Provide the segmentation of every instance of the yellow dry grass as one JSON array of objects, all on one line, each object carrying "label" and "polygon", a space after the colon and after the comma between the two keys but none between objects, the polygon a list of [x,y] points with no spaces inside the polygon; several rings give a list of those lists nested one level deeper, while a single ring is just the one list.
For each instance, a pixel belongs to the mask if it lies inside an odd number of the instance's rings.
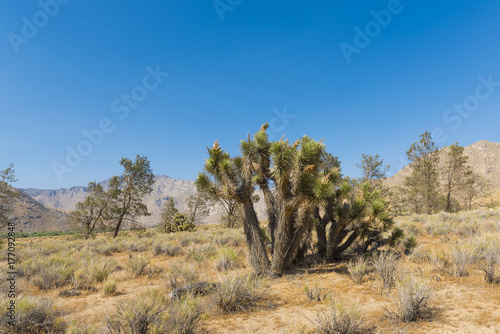
[{"label": "yellow dry grass", "polygon": [[[474,221],[478,222],[479,228],[475,235],[500,235],[500,211],[477,213],[459,213],[446,224],[453,225],[454,232],[447,235],[429,234],[425,231],[432,224],[440,224],[438,215],[420,216],[422,221],[413,216],[400,219],[400,226],[411,225],[421,232],[417,237],[419,253],[429,255],[421,257],[405,256],[402,260],[400,273],[419,273],[429,277],[433,288],[432,313],[429,318],[406,324],[388,318],[385,311],[394,309],[394,292],[382,291],[380,279],[373,272],[360,284],[356,284],[350,279],[346,262],[319,265],[312,267],[297,268],[280,278],[266,280],[267,286],[264,297],[251,309],[227,315],[214,311],[207,298],[203,296],[206,307],[206,315],[201,327],[202,331],[212,333],[314,333],[313,320],[317,312],[326,309],[326,303],[308,300],[303,287],[317,285],[333,299],[339,299],[348,304],[355,303],[360,306],[363,320],[363,329],[372,333],[395,333],[399,331],[407,333],[500,333],[500,284],[486,284],[481,271],[472,266],[468,277],[453,277],[439,269],[431,259],[434,254],[448,251],[456,241],[475,237],[460,235],[462,225]],[[131,236],[133,242],[147,244],[146,254],[164,271],[155,277],[133,277],[127,266],[130,256],[138,253],[125,248],[106,257],[117,260],[118,268],[110,277],[118,282],[118,294],[106,297],[102,291],[104,283],[94,284],[98,292],[83,291],[81,296],[66,298],[58,297],[59,292],[67,287],[45,291],[41,291],[24,279],[19,279],[26,295],[52,298],[58,307],[65,312],[64,320],[84,326],[103,322],[119,302],[134,297],[151,288],[157,288],[166,294],[170,293],[164,276],[173,265],[189,266],[199,272],[200,280],[219,281],[226,273],[217,272],[215,265],[219,247],[230,247],[241,254],[245,267],[236,270],[240,274],[250,273],[251,269],[246,261],[246,247],[243,241],[237,246],[220,245],[224,236],[231,240],[238,238],[242,241],[242,231],[226,230],[213,226],[194,233],[184,233],[167,237],[155,235],[139,238]],[[184,254],[172,257],[161,255],[153,256],[152,247],[157,242],[180,246]],[[39,242],[63,242],[68,247],[74,242],[85,244],[97,241],[72,241],[66,236],[40,240],[34,239],[21,241],[20,247],[36,247]],[[210,244],[215,246],[215,251],[200,260],[189,254],[199,248]],[[98,239],[105,239],[105,243],[114,242],[107,236],[99,236]]]}]

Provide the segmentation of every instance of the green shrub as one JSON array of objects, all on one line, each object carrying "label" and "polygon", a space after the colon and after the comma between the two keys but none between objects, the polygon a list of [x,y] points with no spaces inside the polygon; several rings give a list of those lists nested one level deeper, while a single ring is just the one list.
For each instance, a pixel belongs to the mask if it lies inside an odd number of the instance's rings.
[{"label": "green shrub", "polygon": [[187,231],[193,231],[196,227],[194,223],[190,222],[189,221],[186,214],[180,213],[176,213],[171,222],[166,222],[164,228],[165,228],[165,232],[170,233],[180,232]]}]

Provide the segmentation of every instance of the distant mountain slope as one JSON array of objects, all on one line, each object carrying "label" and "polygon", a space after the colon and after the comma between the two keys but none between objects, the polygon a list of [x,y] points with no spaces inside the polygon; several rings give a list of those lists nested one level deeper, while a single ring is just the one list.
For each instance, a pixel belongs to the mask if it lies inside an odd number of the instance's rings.
[{"label": "distant mountain slope", "polygon": [[[493,191],[500,192],[500,143],[491,142],[486,140],[481,140],[464,148],[464,154],[469,157],[469,164],[475,172],[491,182],[491,187]],[[387,186],[399,186],[403,185],[405,178],[410,175],[411,171],[410,166],[406,166],[393,176],[388,178],[384,183]],[[446,160],[445,155],[450,148],[446,147],[440,150],[440,167],[444,167]]]},{"label": "distant mountain slope", "polygon": [[[177,180],[164,175],[157,175],[155,179],[152,192],[144,198],[143,203],[147,205],[151,216],[141,218],[140,222],[148,226],[154,225],[158,223],[159,217],[163,203],[171,197],[174,199],[177,208],[181,211],[185,209],[185,201],[190,195],[194,194],[196,189],[193,181]],[[77,203],[83,200],[86,196],[86,187],[72,187],[70,188],[62,188],[57,190],[23,189],[24,192],[46,206],[63,209],[69,211],[74,210]],[[110,179],[108,179],[100,182],[106,190]]]},{"label": "distant mountain slope", "polygon": [[20,192],[20,197],[18,198],[9,206],[12,212],[9,216],[11,220],[15,223],[15,231],[19,232],[63,231],[69,230],[67,215],[64,211],[46,207],[42,204],[35,200],[25,193]]}]

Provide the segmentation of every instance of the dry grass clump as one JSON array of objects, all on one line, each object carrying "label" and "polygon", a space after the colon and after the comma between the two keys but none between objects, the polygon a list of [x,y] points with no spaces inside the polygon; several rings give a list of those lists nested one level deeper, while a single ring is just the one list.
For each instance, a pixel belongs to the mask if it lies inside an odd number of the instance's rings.
[{"label": "dry grass clump", "polygon": [[322,288],[319,287],[318,282],[319,281],[315,280],[312,287],[310,287],[307,285],[304,286],[304,291],[309,299],[313,301],[321,301],[325,299],[328,295],[326,292],[326,289]]},{"label": "dry grass clump", "polygon": [[93,284],[94,283],[99,283],[105,281],[111,273],[117,269],[117,262],[113,259],[93,259],[88,261],[85,267],[85,274],[87,283]]},{"label": "dry grass clump", "polygon": [[361,284],[363,278],[367,275],[372,271],[372,267],[369,261],[364,257],[360,257],[358,258],[350,261],[348,265],[348,270],[350,274],[350,276],[354,283],[359,284]]},{"label": "dry grass clump", "polygon": [[103,294],[106,296],[112,296],[116,294],[117,292],[118,281],[112,279],[106,281],[103,286]]},{"label": "dry grass clump", "polygon": [[138,254],[130,257],[129,261],[128,262],[128,266],[130,269],[133,275],[137,277],[147,275],[148,273],[147,267],[151,264],[151,260],[147,255],[143,253]]},{"label": "dry grass clump", "polygon": [[315,326],[318,333],[327,334],[343,334],[360,333],[360,327],[362,323],[361,312],[359,306],[355,304],[352,304],[346,307],[342,301],[335,300],[330,303],[325,311],[317,313],[316,317],[311,321]]},{"label": "dry grass clump", "polygon": [[194,260],[201,266],[202,262],[211,257],[215,256],[216,252],[216,249],[214,245],[206,243],[200,246],[193,246],[188,250],[188,254],[186,258]]},{"label": "dry grass clump", "polygon": [[27,297],[21,297],[16,302],[16,319],[14,327],[10,325],[9,311],[7,308],[9,305],[9,300],[5,300],[1,304],[0,330],[4,333],[47,333],[56,334],[65,332],[66,325],[62,318],[62,312],[53,305],[53,301],[45,298]]},{"label": "dry grass clump", "polygon": [[62,265],[53,265],[48,267],[41,267],[36,275],[31,278],[31,283],[41,290],[48,290],[61,287],[70,284],[72,281],[72,276],[74,272],[74,269],[70,267]]},{"label": "dry grass clump", "polygon": [[182,255],[182,250],[180,247],[167,244],[168,245],[164,245],[160,243],[157,243],[153,245],[153,247],[152,252],[153,256],[163,255],[171,257]]},{"label": "dry grass clump", "polygon": [[183,266],[179,264],[173,264],[168,272],[165,276],[167,283],[168,287],[172,290],[176,289],[180,287],[194,283],[199,281],[199,274],[196,269],[187,266]]},{"label": "dry grass clump", "polygon": [[457,242],[452,246],[451,250],[443,250],[434,255],[434,261],[438,268],[455,277],[464,277],[469,275],[469,268],[477,257],[477,249],[472,241],[462,241],[461,242]]},{"label": "dry grass clump", "polygon": [[241,276],[231,275],[222,280],[215,288],[211,296],[212,301],[219,311],[225,314],[231,313],[247,309],[253,306],[256,302],[262,298],[264,292],[262,288],[263,283],[262,279],[254,276]]},{"label": "dry grass clump", "polygon": [[473,242],[474,242],[478,254],[477,258],[478,258],[477,264],[480,270],[484,271],[484,277],[485,281],[489,284],[500,283],[500,277],[496,277],[496,268],[500,263],[500,237],[497,233],[497,235],[488,235],[476,238]]},{"label": "dry grass clump", "polygon": [[396,307],[395,311],[387,311],[389,316],[395,317],[403,322],[411,322],[423,318],[429,314],[430,310],[429,306],[432,295],[432,288],[430,284],[430,280],[423,277],[412,274],[407,276],[398,282],[395,301],[396,303]]},{"label": "dry grass clump", "polygon": [[107,318],[106,325],[109,333],[116,334],[138,334],[161,333],[194,333],[201,323],[201,309],[195,299],[187,298],[177,301],[166,299],[163,293],[158,290],[148,290],[140,295],[139,297],[124,301],[118,304],[114,313]]},{"label": "dry grass clump", "polygon": [[425,228],[427,233],[431,235],[436,236],[449,235],[453,233],[453,229],[450,223],[438,222],[429,222],[426,226]]},{"label": "dry grass clump", "polygon": [[218,258],[215,263],[216,270],[220,272],[223,271],[233,270],[242,267],[242,264],[240,259],[238,255],[233,249],[229,248],[224,248],[226,249],[221,250]]},{"label": "dry grass clump", "polygon": [[373,267],[375,271],[379,274],[382,281],[382,285],[383,289],[391,289],[395,284],[396,280],[396,276],[399,269],[399,261],[397,255],[391,252],[387,251],[381,253],[373,259]]}]

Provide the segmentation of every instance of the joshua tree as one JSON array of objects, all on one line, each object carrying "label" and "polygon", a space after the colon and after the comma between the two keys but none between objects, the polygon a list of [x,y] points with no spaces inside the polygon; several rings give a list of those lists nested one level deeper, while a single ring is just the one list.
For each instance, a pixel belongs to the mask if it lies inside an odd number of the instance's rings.
[{"label": "joshua tree", "polygon": [[[342,252],[357,239],[369,235],[376,228],[387,228],[392,223],[387,214],[387,204],[380,198],[380,194],[367,184],[355,189],[341,179],[339,160],[326,152],[325,145],[306,136],[291,144],[285,140],[269,142],[266,131],[269,124],[265,123],[254,136],[242,141],[240,147],[241,155],[233,158],[226,152],[221,149],[217,141],[212,148],[207,148],[209,156],[205,165],[205,172],[200,174],[197,180],[197,186],[207,192],[220,193],[242,204],[244,215],[244,229],[250,253],[250,262],[258,273],[269,273],[273,275],[282,275],[305,251],[305,247],[311,238],[311,231],[315,225],[318,233],[318,250],[327,260],[331,260]],[[271,260],[268,257],[252,199],[253,190],[257,186],[262,190],[267,210],[268,226],[272,242]]]}]

